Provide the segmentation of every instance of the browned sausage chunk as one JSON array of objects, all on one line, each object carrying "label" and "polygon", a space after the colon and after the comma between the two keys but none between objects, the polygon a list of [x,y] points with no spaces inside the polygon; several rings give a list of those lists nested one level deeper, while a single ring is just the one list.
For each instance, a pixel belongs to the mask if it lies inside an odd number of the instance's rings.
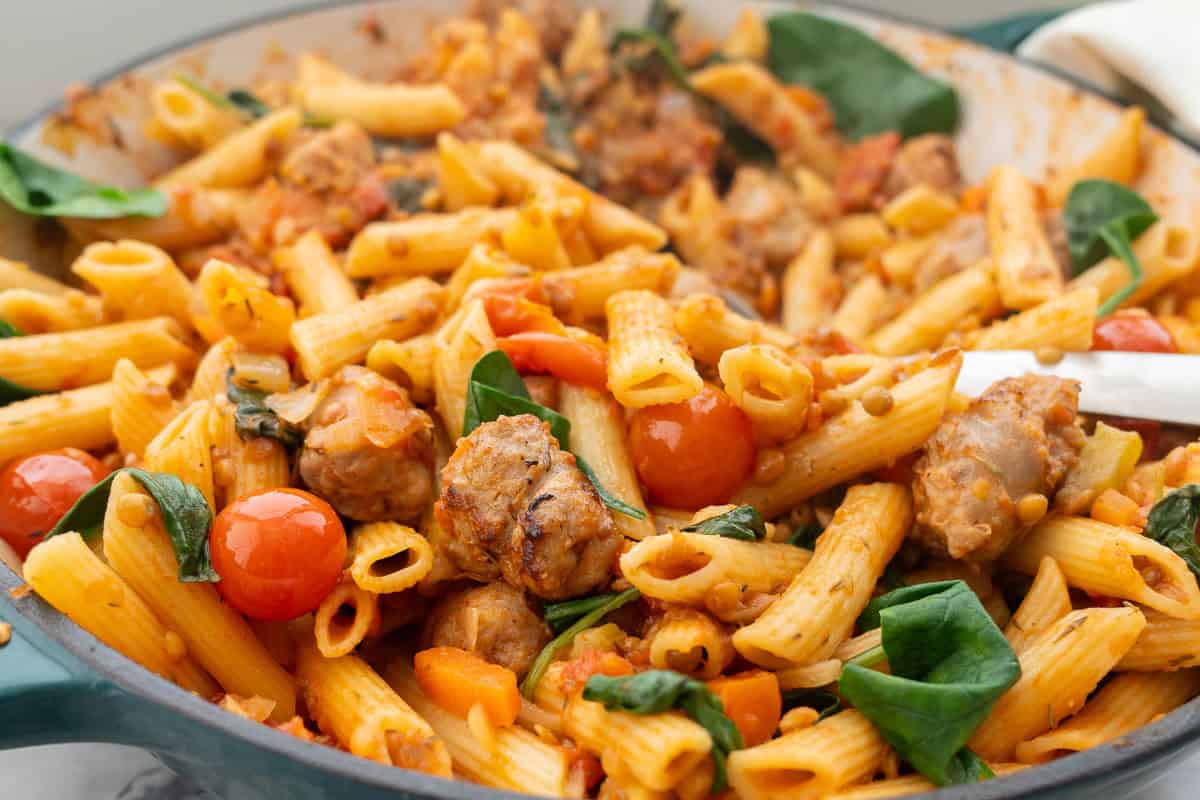
[{"label": "browned sausage chunk", "polygon": [[1023,496],[1034,494],[1050,496],[1077,460],[1084,436],[1075,423],[1079,389],[1077,382],[1052,377],[1028,375],[996,382],[963,413],[948,416],[927,443],[923,454],[915,464],[914,494],[917,511],[916,537],[930,550],[959,560],[980,561],[996,559],[1028,526],[1022,523],[1016,507]]},{"label": "browned sausage chunk", "polygon": [[925,134],[906,141],[897,152],[884,186],[884,195],[889,199],[917,185],[925,184],[936,190],[957,196],[962,186],[962,180],[953,140],[943,134]]},{"label": "browned sausage chunk", "polygon": [[406,392],[396,384],[363,367],[347,366],[330,379],[333,388],[309,418],[309,429],[299,459],[299,473],[307,485],[343,515],[359,521],[388,520],[410,520],[418,516],[433,498],[434,482],[433,422],[427,413],[412,406]]},{"label": "browned sausage chunk", "polygon": [[552,637],[550,629],[528,604],[522,591],[501,581],[449,594],[436,605],[425,626],[424,641],[427,646],[449,646],[473,652],[488,661],[508,668],[521,675],[527,672],[536,656]]},{"label": "browned sausage chunk", "polygon": [[547,424],[528,414],[485,423],[460,442],[442,473],[442,495],[434,510],[445,535],[444,552],[467,576],[485,583],[499,578],[545,599],[560,599],[585,594],[608,580],[621,539],[609,514],[595,490],[575,464],[574,456],[560,449]]}]

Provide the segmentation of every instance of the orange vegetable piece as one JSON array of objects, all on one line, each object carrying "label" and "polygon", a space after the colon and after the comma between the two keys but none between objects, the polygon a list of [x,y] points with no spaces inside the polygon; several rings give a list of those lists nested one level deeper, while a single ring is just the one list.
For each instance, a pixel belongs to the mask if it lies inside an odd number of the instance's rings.
[{"label": "orange vegetable piece", "polygon": [[971,185],[963,189],[961,194],[960,203],[962,210],[966,213],[980,213],[985,209],[987,200],[987,187],[983,185]]},{"label": "orange vegetable piece", "polygon": [[607,383],[607,350],[602,344],[571,338],[565,335],[541,331],[528,331],[497,338],[497,347],[508,355],[515,368],[522,374],[549,374],[568,382],[603,390]]},{"label": "orange vegetable piece", "polygon": [[556,318],[550,307],[515,294],[488,294],[484,299],[484,307],[491,327],[496,335],[501,337],[533,331],[560,334],[565,334],[565,325]]},{"label": "orange vegetable piece", "polygon": [[721,699],[726,716],[735,724],[742,736],[746,747],[752,747],[769,740],[778,727],[782,711],[782,699],[777,677],[774,673],[757,670],[731,676],[717,678],[708,682],[707,686]]},{"label": "orange vegetable piece", "polygon": [[632,675],[635,671],[633,665],[625,658],[611,651],[595,649],[587,650],[565,665],[561,674],[564,688],[568,693],[577,689],[581,689],[592,675],[599,674],[610,676],[619,676]]},{"label": "orange vegetable piece", "polygon": [[459,717],[466,718],[472,706],[480,704],[493,725],[500,727],[513,725],[522,706],[516,674],[510,669],[488,662],[470,652],[452,647],[435,647],[415,653],[414,662],[415,678],[422,691],[439,706]]}]

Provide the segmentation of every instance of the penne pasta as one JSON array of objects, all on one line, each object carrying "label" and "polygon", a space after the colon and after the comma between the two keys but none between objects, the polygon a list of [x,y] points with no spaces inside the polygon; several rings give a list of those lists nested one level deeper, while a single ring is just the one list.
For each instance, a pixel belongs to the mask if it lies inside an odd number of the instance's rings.
[{"label": "penne pasta", "polygon": [[703,384],[690,355],[678,340],[670,307],[661,297],[643,290],[627,290],[614,295],[608,299],[606,306],[609,334],[608,386],[619,403],[629,408],[684,401],[700,393]]}]

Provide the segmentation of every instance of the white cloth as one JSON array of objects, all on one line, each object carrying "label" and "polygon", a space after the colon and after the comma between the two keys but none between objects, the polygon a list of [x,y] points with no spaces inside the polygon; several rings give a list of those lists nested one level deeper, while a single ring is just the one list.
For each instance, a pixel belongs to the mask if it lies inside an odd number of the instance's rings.
[{"label": "white cloth", "polygon": [[1017,48],[1020,55],[1078,76],[1114,94],[1127,96],[1131,84],[1152,95],[1174,116],[1179,124],[1193,134],[1200,134],[1200,0],[1109,0],[1072,11],[1038,29]]}]

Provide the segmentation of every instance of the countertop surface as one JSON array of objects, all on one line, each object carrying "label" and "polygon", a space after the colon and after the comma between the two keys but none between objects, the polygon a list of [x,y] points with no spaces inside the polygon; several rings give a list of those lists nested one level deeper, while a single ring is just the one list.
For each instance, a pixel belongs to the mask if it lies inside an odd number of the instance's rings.
[{"label": "countertop surface", "polygon": [[[140,53],[241,18],[260,16],[275,10],[311,4],[310,0],[206,0],[202,3],[165,3],[160,0],[41,0],[35,3],[0,0],[0,29],[21,35],[5,35],[0,60],[0,131],[45,106],[69,84],[128,61]],[[182,784],[146,753],[126,747],[92,744],[47,746],[0,753],[0,787],[6,800],[212,800]],[[945,0],[857,0],[856,5],[881,9],[946,25],[958,25],[1025,11],[1078,4],[1061,0],[978,0],[968,3]],[[1200,756],[1194,757],[1130,800],[1195,800],[1200,794]]]}]

